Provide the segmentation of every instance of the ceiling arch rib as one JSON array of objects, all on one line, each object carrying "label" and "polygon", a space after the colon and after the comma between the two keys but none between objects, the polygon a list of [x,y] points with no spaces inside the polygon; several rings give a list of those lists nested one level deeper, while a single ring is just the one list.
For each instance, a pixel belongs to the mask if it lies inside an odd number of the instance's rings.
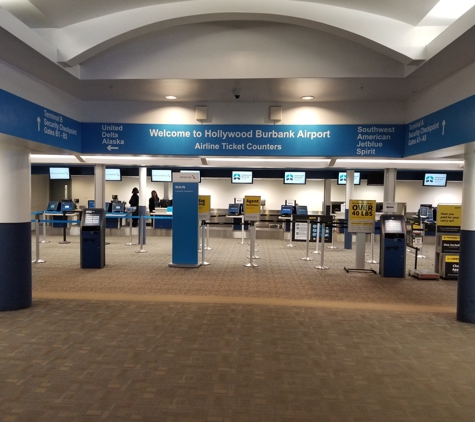
[{"label": "ceiling arch rib", "polygon": [[246,0],[234,1],[204,0],[162,4],[124,11],[78,23],[63,28],[57,33],[58,62],[71,66],[75,66],[116,45],[134,38],[160,29],[192,23],[212,22],[222,20],[265,20],[299,25],[326,31],[356,41],[387,55],[405,64],[413,60],[425,60],[424,52],[426,45],[444,29],[437,27],[415,27],[406,23],[374,14],[323,4],[300,2],[298,6],[287,0],[265,0],[257,2]]}]

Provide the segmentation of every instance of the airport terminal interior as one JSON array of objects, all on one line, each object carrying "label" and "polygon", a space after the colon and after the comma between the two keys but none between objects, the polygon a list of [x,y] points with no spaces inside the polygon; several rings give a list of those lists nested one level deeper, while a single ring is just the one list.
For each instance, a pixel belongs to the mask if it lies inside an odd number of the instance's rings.
[{"label": "airport terminal interior", "polygon": [[[475,230],[470,211],[474,205],[475,61],[475,0],[331,0],[227,0],[136,0],[132,2],[113,0],[0,0],[0,191],[4,204],[0,211],[0,422],[102,421],[185,422],[421,422],[472,421],[475,410],[475,325],[459,317],[464,306],[458,271],[473,268],[461,258],[461,237]],[[30,285],[30,304],[12,309],[3,304],[23,296]],[[27,224],[27,248],[23,246],[17,226]]]}]

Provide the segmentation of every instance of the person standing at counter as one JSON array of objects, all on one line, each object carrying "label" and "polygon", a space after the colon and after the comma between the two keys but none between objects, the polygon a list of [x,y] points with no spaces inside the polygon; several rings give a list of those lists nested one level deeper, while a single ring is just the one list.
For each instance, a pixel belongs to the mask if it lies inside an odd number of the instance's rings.
[{"label": "person standing at counter", "polygon": [[[139,192],[138,188],[134,187],[132,191],[132,195],[129,201],[129,203],[131,207],[135,207],[135,211],[131,214],[134,216],[138,216],[139,214],[139,195],[138,197]],[[138,219],[132,219],[132,226],[137,228],[138,224]]]},{"label": "person standing at counter", "polygon": [[152,190],[150,199],[149,200],[149,209],[150,213],[154,212],[155,210],[156,207],[157,209],[160,205],[159,202],[159,198],[156,191],[154,190]]}]

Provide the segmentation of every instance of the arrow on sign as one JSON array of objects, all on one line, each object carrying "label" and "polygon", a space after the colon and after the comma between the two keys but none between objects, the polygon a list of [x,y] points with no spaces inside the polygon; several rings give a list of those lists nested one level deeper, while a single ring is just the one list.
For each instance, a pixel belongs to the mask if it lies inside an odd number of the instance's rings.
[{"label": "arrow on sign", "polygon": [[40,128],[40,124],[41,120],[39,116],[37,119],[38,127],[38,131],[42,130]]},{"label": "arrow on sign", "polygon": [[119,147],[114,147],[110,145],[109,146],[108,144],[107,149],[110,151],[114,149],[119,149]]},{"label": "arrow on sign", "polygon": [[442,135],[444,135],[446,122],[445,121],[444,119],[442,122]]}]

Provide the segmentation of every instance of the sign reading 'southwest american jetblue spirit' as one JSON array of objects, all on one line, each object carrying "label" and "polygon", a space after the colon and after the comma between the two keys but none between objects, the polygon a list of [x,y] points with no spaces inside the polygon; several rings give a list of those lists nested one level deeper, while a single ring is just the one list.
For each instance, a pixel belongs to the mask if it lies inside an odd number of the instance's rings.
[{"label": "sign reading 'southwest american jetblue spirit'", "polygon": [[80,152],[81,150],[81,123],[59,113],[43,107],[0,89],[0,132],[5,134],[24,139],[70,150]]},{"label": "sign reading 'southwest american jetblue spirit'", "polygon": [[83,153],[145,154],[168,155],[247,156],[345,156],[368,157],[402,157],[404,140],[404,125],[284,125],[280,126],[258,125],[214,125],[210,126],[194,125],[117,124],[84,123],[83,128]]}]

